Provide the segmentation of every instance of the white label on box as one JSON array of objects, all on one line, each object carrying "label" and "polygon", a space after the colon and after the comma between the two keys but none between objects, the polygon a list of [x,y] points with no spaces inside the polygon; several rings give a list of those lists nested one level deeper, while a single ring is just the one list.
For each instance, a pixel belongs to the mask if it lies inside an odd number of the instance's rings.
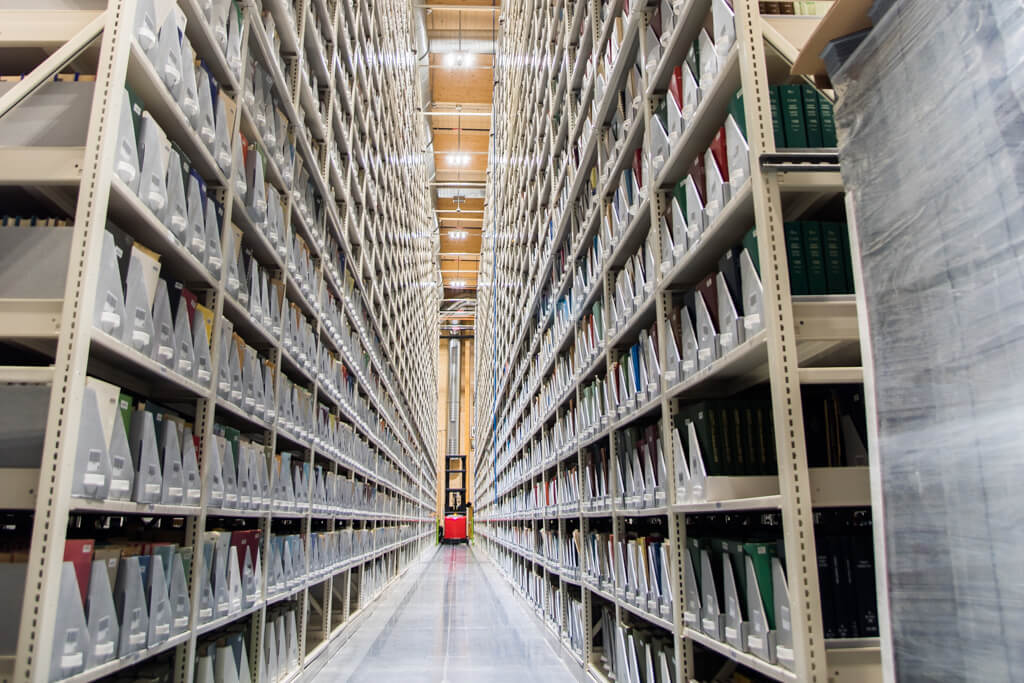
[{"label": "white label on box", "polygon": [[153,494],[160,493],[161,489],[161,485],[154,483],[149,483],[144,485],[144,489],[145,493],[149,494]]},{"label": "white label on box", "polygon": [[794,660],[794,656],[792,648],[788,648],[783,646],[776,646],[776,655],[778,659],[782,661],[791,662]]},{"label": "white label on box", "polygon": [[737,630],[734,628],[726,626],[724,630],[727,639],[736,639],[737,635]]},{"label": "white label on box", "polygon": [[86,473],[83,477],[83,483],[87,486],[101,486],[105,483],[106,479],[103,474],[91,473]]},{"label": "white label on box", "polygon": [[763,640],[760,636],[748,635],[747,643],[749,649],[759,649],[763,648]]},{"label": "white label on box", "polygon": [[209,618],[212,614],[212,608],[204,608],[199,610],[199,618],[204,619]]},{"label": "white label on box", "polygon": [[97,644],[94,649],[94,654],[98,657],[102,657],[107,656],[113,654],[114,650],[114,644],[113,640],[108,642],[102,643]]},{"label": "white label on box", "polygon": [[169,634],[170,626],[169,624],[160,624],[156,626],[155,631],[156,635],[161,636]]},{"label": "white label on box", "polygon": [[177,497],[178,496],[183,496],[184,490],[180,487],[170,487],[168,490],[169,495]]},{"label": "white label on box", "polygon": [[186,616],[175,618],[174,623],[175,628],[179,628],[187,626],[188,622],[188,617]]},{"label": "white label on box", "polygon": [[83,653],[80,651],[72,654],[63,655],[61,658],[61,667],[64,668],[77,667],[82,665],[83,661]]},{"label": "white label on box", "polygon": [[116,479],[112,481],[110,487],[111,491],[128,491],[130,488],[130,482],[126,479]]},{"label": "white label on box", "polygon": [[145,643],[146,635],[143,631],[138,633],[130,634],[129,637],[129,644],[134,646]]},{"label": "white label on box", "polygon": [[191,488],[187,490],[187,496],[189,499],[201,496],[201,491],[202,490],[198,489]]}]

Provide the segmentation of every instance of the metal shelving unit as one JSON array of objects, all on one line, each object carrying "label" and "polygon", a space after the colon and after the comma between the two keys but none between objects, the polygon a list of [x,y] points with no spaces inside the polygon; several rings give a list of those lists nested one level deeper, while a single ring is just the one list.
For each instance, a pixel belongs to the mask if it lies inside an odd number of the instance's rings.
[{"label": "metal shelving unit", "polygon": [[[474,435],[478,448],[475,475],[476,532],[507,577],[537,609],[580,665],[598,680],[606,680],[610,654],[601,645],[600,608],[613,610],[617,623],[636,626],[671,645],[675,682],[693,678],[695,645],[773,679],[787,681],[881,681],[878,639],[825,640],[814,533],[815,508],[872,506],[867,467],[808,468],[800,385],[861,383],[859,332],[853,295],[791,296],[783,225],[844,193],[834,150],[799,153],[775,149],[768,85],[798,81],[788,73],[799,42],[816,19],[761,16],[755,0],[733,0],[735,36],[717,55],[719,69],[712,83],[700,82],[701,99],[682,130],[659,149],[651,133],[657,108],[667,95],[670,79],[705,26],[711,31],[712,0],[684,0],[638,5],[597,0],[525,2],[505,9],[499,38],[491,158],[496,159],[487,187],[476,354]],[[781,518],[793,643],[788,664],[739,649],[687,625],[684,582],[688,517],[774,510]],[[778,476],[712,476],[701,497],[690,497],[677,482],[674,419],[684,405],[705,397],[725,397],[759,384],[770,392]],[[698,284],[756,223],[765,316],[759,330],[698,370],[684,374],[666,362],[673,299]],[[659,229],[674,187],[722,127],[736,90],[742,90],[750,171],[685,253],[673,254]],[[620,540],[631,528],[656,529],[667,544],[671,604],[658,603],[587,573],[582,548],[569,548],[575,535],[598,529]],[[653,325],[657,325],[659,376],[631,402],[593,420],[585,420],[586,389]],[[614,471],[623,429],[656,424],[666,466],[657,495],[630,501]],[[650,256],[646,290],[626,305],[627,314],[613,326],[611,307],[622,265],[645,244]],[[581,478],[595,444],[607,447],[609,496],[595,501],[586,497]],[[618,177],[639,149],[644,185],[631,209],[613,217]],[[586,339],[585,319],[597,299],[605,302],[605,335],[595,345]],[[594,255],[596,270],[583,277],[576,270],[599,233],[603,251]],[[567,318],[557,310],[556,301],[569,294],[573,304]],[[567,498],[563,482],[576,477],[576,491]],[[660,12],[660,41],[650,26]]]},{"label": "metal shelving unit", "polygon": [[[174,680],[189,683],[195,678],[198,641],[243,627],[249,635],[249,670],[261,681],[268,612],[287,600],[297,616],[298,658],[286,675],[298,681],[320,669],[331,642],[352,624],[352,618],[433,542],[436,468],[436,369],[437,292],[429,284],[433,266],[424,160],[417,127],[406,124],[415,117],[414,63],[408,52],[409,18],[405,4],[300,0],[239,0],[227,9],[241,17],[239,51],[229,59],[202,3],[178,2],[191,48],[235,107],[227,125],[231,163],[219,164],[135,37],[137,16],[148,4],[116,0],[78,10],[70,0],[66,9],[0,9],[0,53],[15,58],[23,79],[0,96],[0,126],[13,108],[31,106],[33,95],[60,73],[96,74],[85,140],[81,146],[0,146],[0,185],[71,221],[66,285],[59,299],[0,298],[0,339],[14,361],[0,367],[0,383],[50,386],[39,469],[4,478],[5,500],[28,517],[27,572],[16,652],[5,661],[11,680],[51,681],[50,663],[57,617],[63,548],[70,524],[110,517],[147,520],[178,529],[181,547],[191,548],[188,629],[161,643],[78,673],[72,680],[96,680],[173,653]],[[308,332],[308,344],[296,344],[286,325],[268,325],[228,290],[229,266],[212,273],[114,172],[119,119],[128,85],[171,141],[185,152],[224,210],[219,239],[226,254],[236,228],[253,261],[283,283],[282,314]],[[171,405],[194,426],[202,489],[199,505],[169,505],[71,496],[88,376],[123,386],[144,400]],[[109,221],[158,254],[163,272],[186,283],[212,313],[210,383],[186,377],[92,326],[104,234]],[[307,467],[304,491],[248,509],[215,506],[208,477],[216,425],[234,426],[272,462],[275,454],[286,450]],[[198,577],[204,569],[203,535],[209,528],[261,530],[262,582],[252,605],[213,621],[201,619]],[[277,409],[261,415],[218,392],[217,375],[228,363],[216,341],[229,328],[271,368]],[[266,182],[282,199],[283,235],[272,235],[247,205],[244,153],[263,158]],[[283,591],[271,592],[268,580],[272,533],[299,533],[307,562]],[[342,530],[366,539],[359,552],[313,567],[311,535]],[[324,500],[309,474],[316,466],[362,489],[365,498],[345,505]],[[254,73],[278,108],[277,141],[269,141],[252,98]],[[281,408],[293,390],[312,405],[309,415],[294,419]],[[336,438],[338,428],[351,435],[351,442]]]}]

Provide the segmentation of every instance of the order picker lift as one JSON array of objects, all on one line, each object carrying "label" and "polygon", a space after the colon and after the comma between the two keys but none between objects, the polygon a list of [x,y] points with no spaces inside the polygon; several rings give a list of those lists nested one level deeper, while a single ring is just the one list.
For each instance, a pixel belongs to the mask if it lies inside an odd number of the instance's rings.
[{"label": "order picker lift", "polygon": [[468,543],[467,524],[466,475],[467,455],[447,455],[446,459],[445,476],[445,512],[442,543]]}]

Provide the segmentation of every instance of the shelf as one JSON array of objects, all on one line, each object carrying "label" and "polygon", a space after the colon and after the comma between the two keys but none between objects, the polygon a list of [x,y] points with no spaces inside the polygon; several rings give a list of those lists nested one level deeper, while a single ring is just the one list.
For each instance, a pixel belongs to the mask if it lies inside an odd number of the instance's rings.
[{"label": "shelf", "polygon": [[684,628],[685,637],[707,648],[715,651],[738,663],[743,665],[775,680],[797,682],[796,674],[780,666],[768,663],[753,655],[739,651],[727,644],[714,639],[700,632],[689,628]]},{"label": "shelf", "polygon": [[220,50],[216,39],[197,0],[179,0],[179,5],[183,10],[187,19],[186,32],[197,55],[205,61],[212,74],[220,84],[233,94],[238,93],[240,89],[238,82],[231,70],[224,55]]},{"label": "shelf", "polygon": [[112,373],[124,373],[132,375],[134,379],[124,378],[122,384],[136,386],[145,385],[148,389],[145,395],[166,400],[176,398],[206,398],[209,394],[209,389],[181,376],[157,362],[99,330],[92,329],[90,355],[90,374],[95,360],[101,361],[112,370],[100,374],[113,380]]},{"label": "shelf", "polygon": [[69,509],[73,512],[93,514],[187,517],[198,517],[201,511],[199,507],[184,505],[167,505],[148,503],[138,503],[131,501],[107,500],[97,500],[82,498],[73,498]]},{"label": "shelf", "polygon": [[135,193],[118,178],[114,177],[111,182],[108,210],[109,215],[115,224],[141,243],[160,255],[161,274],[169,275],[191,287],[202,289],[212,289],[216,287],[214,279],[204,265],[175,238],[171,232],[142,202]]},{"label": "shelf", "polygon": [[63,683],[86,683],[110,676],[117,672],[139,663],[156,655],[170,650],[187,642],[190,636],[190,632],[185,632],[154,646],[111,661],[68,678],[63,679]]},{"label": "shelf", "polygon": [[184,114],[142,50],[133,41],[128,63],[127,84],[133,89],[145,108],[168,136],[170,140],[178,144],[193,166],[211,187],[226,187],[227,180],[205,144],[201,141]]}]

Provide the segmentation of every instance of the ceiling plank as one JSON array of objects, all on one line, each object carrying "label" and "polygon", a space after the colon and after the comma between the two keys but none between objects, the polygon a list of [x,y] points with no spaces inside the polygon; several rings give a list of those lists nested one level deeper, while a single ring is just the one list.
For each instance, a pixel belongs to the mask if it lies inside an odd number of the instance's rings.
[{"label": "ceiling plank", "polygon": [[469,71],[447,70],[437,70],[431,74],[431,100],[436,105],[441,103],[462,104],[482,104],[490,105],[493,97],[493,69],[476,69]]},{"label": "ceiling plank", "polygon": [[[461,205],[462,209],[466,211],[472,210],[475,211],[480,211],[484,209],[484,198],[466,197]],[[443,212],[454,211],[457,207],[453,198],[438,197],[436,207],[439,212]]]}]

